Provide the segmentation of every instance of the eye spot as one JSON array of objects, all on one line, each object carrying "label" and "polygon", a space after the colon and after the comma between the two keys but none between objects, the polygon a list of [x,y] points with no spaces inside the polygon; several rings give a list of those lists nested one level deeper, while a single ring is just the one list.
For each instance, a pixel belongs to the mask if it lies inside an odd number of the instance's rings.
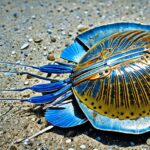
[{"label": "eye spot", "polygon": [[149,58],[149,56],[146,56],[146,58]]}]

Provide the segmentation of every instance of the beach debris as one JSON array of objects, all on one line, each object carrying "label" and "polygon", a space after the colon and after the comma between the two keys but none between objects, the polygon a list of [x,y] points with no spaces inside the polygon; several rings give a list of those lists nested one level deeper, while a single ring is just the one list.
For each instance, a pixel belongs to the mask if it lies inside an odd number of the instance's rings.
[{"label": "beach debris", "polygon": [[50,54],[52,53],[48,54],[47,59],[51,61],[54,61],[55,59],[54,54]]},{"label": "beach debris", "polygon": [[77,28],[79,32],[83,32],[87,30],[88,30],[89,27],[86,26],[82,24],[79,24],[77,27]]},{"label": "beach debris", "polygon": [[23,50],[29,47],[29,43],[27,42],[28,43],[24,43],[21,47],[20,49]]}]

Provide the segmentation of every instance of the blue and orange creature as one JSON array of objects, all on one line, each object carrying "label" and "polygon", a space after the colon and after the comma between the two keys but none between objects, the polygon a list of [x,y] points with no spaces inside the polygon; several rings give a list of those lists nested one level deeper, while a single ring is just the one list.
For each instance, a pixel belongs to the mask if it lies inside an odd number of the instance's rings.
[{"label": "blue and orange creature", "polygon": [[[72,64],[66,64],[57,62],[55,63],[37,67],[19,64],[14,64],[33,68],[43,72],[48,73],[63,74],[68,73],[71,75],[67,79],[44,84],[35,85],[31,87],[26,87],[22,89],[7,89],[4,91],[21,91],[29,89],[35,92],[46,93],[43,95],[37,96],[26,99],[21,99],[21,101],[28,102],[39,105],[44,104],[47,109],[45,113],[45,117],[48,122],[58,127],[67,128],[81,125],[88,121],[97,129],[111,131],[134,134],[141,134],[150,131],[150,25],[145,25],[133,23],[117,23],[98,27],[97,27],[79,35],[75,40],[73,44],[67,47],[61,54],[61,58],[73,62]],[[52,79],[41,77],[37,75],[34,75],[28,72],[20,72],[23,74],[29,74],[48,81],[51,81]],[[67,98],[74,94],[75,98],[71,101],[68,101]],[[14,63],[6,63],[10,65]]]}]

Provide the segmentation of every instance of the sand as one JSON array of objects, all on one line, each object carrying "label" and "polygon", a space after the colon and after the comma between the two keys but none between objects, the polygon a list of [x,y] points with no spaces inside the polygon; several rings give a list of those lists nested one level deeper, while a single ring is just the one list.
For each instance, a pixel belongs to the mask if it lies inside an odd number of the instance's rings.
[{"label": "sand", "polygon": [[[150,0],[92,0],[55,0],[0,0],[0,61],[19,62],[27,64],[40,65],[46,64],[50,62],[47,58],[47,54],[51,54],[50,59],[65,62],[60,57],[61,51],[68,45],[72,43],[76,36],[80,33],[79,28],[82,26],[92,28],[100,25],[117,22],[135,22],[147,24],[150,24]],[[28,103],[23,103],[15,101],[4,101],[0,103],[0,150],[25,150],[23,149],[32,150],[78,150],[82,149],[89,150],[100,150],[107,149],[111,150],[122,149],[139,149],[146,150],[150,149],[149,145],[150,145],[149,133],[141,135],[131,135],[99,131],[93,128],[90,123],[88,123],[82,126],[74,128],[66,129],[55,127],[49,131],[33,139],[28,143],[23,143],[21,142],[17,144],[13,143],[17,140],[30,136],[39,131],[48,125],[44,118],[41,108]],[[0,89],[11,88],[17,88],[26,86],[30,86],[37,83],[43,83],[47,82],[35,78],[31,78],[26,75],[14,75],[6,73],[4,74],[0,74]],[[0,92],[0,97],[22,98],[26,98],[37,94],[30,91],[18,93],[6,92]],[[19,70],[26,71],[26,68],[14,67],[1,65],[1,69],[15,71],[15,69]],[[53,75],[50,77],[61,78],[64,76],[57,76]],[[36,73],[36,71],[29,69],[30,72]],[[44,73],[40,75],[46,76]]]}]

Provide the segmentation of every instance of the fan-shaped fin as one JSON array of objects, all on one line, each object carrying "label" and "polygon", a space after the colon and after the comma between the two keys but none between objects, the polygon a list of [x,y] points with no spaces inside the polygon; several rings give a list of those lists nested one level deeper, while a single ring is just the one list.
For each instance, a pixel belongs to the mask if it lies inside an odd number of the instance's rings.
[{"label": "fan-shaped fin", "polygon": [[[78,63],[81,59],[86,53],[86,51],[90,49],[97,43],[98,43],[105,38],[117,32],[121,32],[135,30],[141,30],[150,31],[150,26],[146,25],[144,25],[136,23],[116,23],[114,24],[105,25],[97,27],[96,27],[77,36],[77,37],[74,43],[66,48],[67,49],[64,49],[61,55],[61,58]],[[102,47],[98,48],[101,49],[101,48]]]},{"label": "fan-shaped fin", "polygon": [[144,25],[136,23],[129,23],[123,22],[125,23],[121,22],[123,23],[117,23],[106,25],[101,26],[97,27],[94,28],[79,35],[78,38],[81,41],[88,47],[90,48],[94,45],[99,42],[103,39],[117,32],[120,32],[134,30],[141,30],[150,31],[150,26],[148,25]]},{"label": "fan-shaped fin", "polygon": [[85,116],[80,109],[78,105],[71,102],[71,103],[64,104],[58,107],[54,108],[49,108],[45,113],[45,117],[47,121],[55,126],[66,128],[72,127],[84,124],[84,123],[88,121],[87,120]]},{"label": "fan-shaped fin", "polygon": [[65,48],[61,54],[61,58],[66,59],[66,60],[78,63],[83,56],[84,56],[86,52],[84,46],[80,44],[76,39],[75,42],[71,45],[66,48],[66,50]]},{"label": "fan-shaped fin", "polygon": [[78,103],[80,107],[92,125],[97,129],[109,131],[114,131],[124,133],[137,134],[141,134],[150,131],[150,117],[143,117],[133,120],[127,119],[123,120],[119,120],[118,118],[113,119],[106,116],[104,116],[98,113],[93,110],[89,109],[87,106],[80,102],[80,100],[76,97]]}]

